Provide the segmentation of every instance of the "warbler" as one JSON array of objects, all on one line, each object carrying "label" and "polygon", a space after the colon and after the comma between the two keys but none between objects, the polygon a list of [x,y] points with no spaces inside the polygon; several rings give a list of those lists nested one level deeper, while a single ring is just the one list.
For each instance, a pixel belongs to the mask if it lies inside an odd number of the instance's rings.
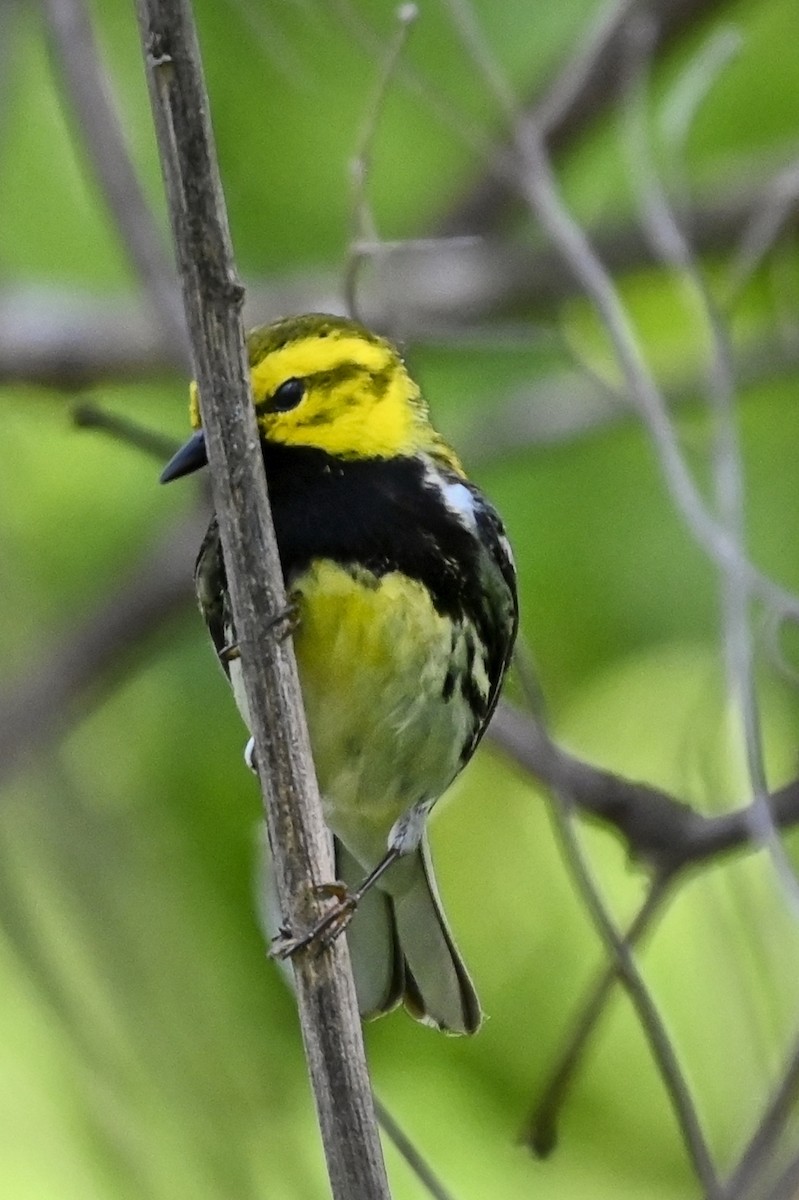
[{"label": "warbler", "polygon": [[[472,756],[492,714],[513,649],[518,620],[516,578],[510,547],[497,512],[465,475],[459,460],[431,423],[428,407],[395,346],[353,320],[322,314],[286,318],[250,333],[247,340],[254,405],[285,586],[295,608],[294,641],[313,754],[327,823],[334,836],[337,875],[360,899],[347,931],[360,1010],[364,1017],[386,1012],[401,1002],[419,1020],[453,1033],[473,1033],[482,1021],[477,994],[448,929],[431,866],[425,829],[426,815]],[[248,717],[230,607],[217,521],[213,518],[196,560],[195,583],[199,605],[245,721]],[[163,470],[166,483],[207,463],[196,384],[191,387],[190,418],[196,433]],[[365,875],[374,886],[360,894]]]}]

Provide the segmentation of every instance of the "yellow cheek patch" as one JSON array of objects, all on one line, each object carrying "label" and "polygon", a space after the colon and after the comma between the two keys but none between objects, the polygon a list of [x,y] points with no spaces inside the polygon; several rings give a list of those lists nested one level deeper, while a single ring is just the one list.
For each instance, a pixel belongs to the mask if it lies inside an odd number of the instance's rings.
[{"label": "yellow cheek patch", "polygon": [[199,389],[196,381],[191,381],[189,389],[190,403],[189,410],[191,426],[196,430],[200,428],[202,423],[201,418],[199,402]]},{"label": "yellow cheek patch", "polygon": [[408,381],[404,373],[393,380],[382,394],[374,394],[369,377],[352,379],[332,389],[312,389],[297,409],[283,414],[263,414],[259,419],[264,434],[269,440],[290,445],[311,446],[343,459],[385,457],[414,452],[414,413],[407,400]]}]

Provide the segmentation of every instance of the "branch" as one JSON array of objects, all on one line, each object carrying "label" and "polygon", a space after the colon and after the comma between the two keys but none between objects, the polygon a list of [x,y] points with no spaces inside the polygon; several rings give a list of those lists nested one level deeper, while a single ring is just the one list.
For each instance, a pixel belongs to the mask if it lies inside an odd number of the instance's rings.
[{"label": "branch", "polygon": [[[776,1143],[783,1132],[794,1110],[799,1094],[799,1042],[795,1047],[783,1071],[782,1077],[762,1115],[745,1151],[727,1183],[726,1194],[728,1200],[742,1200],[749,1195],[758,1175],[770,1163]],[[791,1168],[795,1178],[797,1165],[795,1161]]]},{"label": "branch", "polygon": [[753,799],[750,809],[753,835],[768,851],[788,897],[799,912],[799,891],[795,874],[771,819],[761,726],[754,675],[754,650],[750,626],[751,591],[744,565],[747,560],[743,462],[735,415],[736,384],[730,337],[711,296],[692,249],[675,216],[652,161],[645,123],[649,84],[649,53],[651,46],[648,27],[631,25],[629,78],[625,108],[629,170],[638,195],[643,224],[664,264],[673,268],[681,282],[689,305],[706,331],[709,347],[705,390],[714,426],[712,461],[716,516],[738,553],[719,565],[722,624],[729,693],[740,727]]},{"label": "branch", "polygon": [[[495,238],[426,240],[423,253],[402,242],[392,250],[381,244],[390,264],[389,278],[371,277],[358,300],[367,324],[379,325],[387,311],[406,339],[445,338],[525,305],[551,318],[552,306],[583,292],[581,285],[556,248],[516,246]],[[0,288],[0,383],[19,381],[71,389],[111,379],[140,379],[183,370],[179,346],[164,341],[163,332],[150,309],[133,299],[56,289]],[[697,254],[723,253],[737,246],[778,185],[774,180],[760,187],[737,190],[730,184],[723,198],[710,198],[692,208],[676,210]],[[273,315],[307,311],[336,311],[341,300],[337,273],[322,267],[301,276],[249,281],[244,320],[256,325]],[[649,239],[634,222],[598,225],[589,235],[598,256],[615,276],[657,264]],[[786,229],[799,224],[797,197],[779,213]],[[769,371],[772,352],[769,348],[761,367]],[[783,360],[785,347],[776,348],[777,361]],[[759,243],[758,254],[769,250]]]},{"label": "branch", "polygon": [[172,347],[184,367],[188,365],[189,351],[185,325],[175,273],[166,253],[163,239],[133,165],[114,100],[110,78],[103,67],[85,0],[43,0],[53,57],[62,78],[66,98],[73,108],[77,127],[108,208],[118,228],[122,242],[157,317],[162,341]]},{"label": "branch", "polygon": [[[521,1134],[522,1140],[529,1145],[537,1157],[544,1158],[551,1154],[557,1143],[559,1118],[587,1046],[604,1010],[613,988],[620,978],[620,962],[613,956],[610,963],[604,968],[581,1005],[563,1050],[551,1070]],[[624,943],[632,950],[640,943],[645,933],[649,931],[669,893],[666,883],[656,878],[638,912],[624,935]]]},{"label": "branch", "polygon": [[[752,807],[750,803],[719,815],[704,815],[667,793],[648,784],[631,781],[580,760],[556,744],[538,721],[502,702],[488,731],[489,739],[545,785],[563,792],[582,813],[612,827],[626,842],[630,855],[665,881],[729,852],[752,847]],[[768,800],[774,825],[782,830],[799,824],[799,779],[770,793]]]},{"label": "branch", "polygon": [[136,564],[123,582],[110,593],[37,662],[29,663],[23,675],[0,693],[0,786],[37,751],[65,733],[89,703],[97,703],[106,690],[126,672],[132,662],[140,662],[141,644],[178,613],[186,609],[190,600],[192,563],[207,523],[207,514],[194,512],[169,531],[165,537]]},{"label": "branch", "polygon": [[743,583],[770,606],[788,616],[799,617],[799,597],[762,574],[747,558],[742,557],[736,538],[710,513],[685,459],[662,394],[644,356],[614,282],[560,196],[543,131],[534,118],[518,115],[511,89],[481,33],[468,0],[447,0],[456,30],[484,86],[490,91],[514,132],[514,145],[518,163],[518,188],[532,215],[536,217],[571,271],[580,280],[611,344],[630,399],[648,433],[672,501],[698,545],[721,571],[737,570]]},{"label": "branch", "polygon": [[[724,0],[621,0],[611,8],[609,17],[602,14],[600,22],[547,88],[537,92],[522,108],[541,129],[549,151],[554,154],[565,152],[602,115],[617,96],[617,84],[626,51],[626,23],[633,14],[646,14],[652,19],[655,29],[654,53],[661,53],[675,40],[724,4]],[[477,180],[438,222],[436,232],[445,236],[461,232],[487,233],[498,228],[504,222],[518,194],[509,181],[492,171]],[[496,152],[502,160],[512,150],[514,137],[510,131]]]},{"label": "branch", "polygon": [[[394,75],[406,45],[411,28],[418,15],[415,4],[409,3],[401,6],[396,13],[396,28],[380,66],[378,81],[359,135],[354,155],[350,163],[352,192],[352,231],[344,267],[343,291],[348,315],[362,320],[358,297],[358,288],[362,265],[371,258],[380,255],[380,239],[373,211],[368,196],[368,184],[374,156],[374,146],[379,124]],[[369,243],[371,248],[363,249]]]},{"label": "branch", "polygon": [[629,943],[619,931],[602,896],[575,827],[570,795],[556,791],[551,809],[567,863],[593,923],[615,966],[617,974],[633,1005],[670,1098],[685,1146],[697,1176],[701,1182],[705,1200],[723,1200],[720,1184],[689,1085],[681,1068],[677,1054],[654,1000],[639,969]]},{"label": "branch", "polygon": [[[291,641],[275,638],[265,617],[285,610],[286,601],[248,380],[249,375],[240,314],[243,292],[236,275],[209,119],[209,107],[189,0],[137,0],[141,36],[202,406],[212,483],[260,777],[277,888],[284,916],[293,930],[305,929],[321,915],[316,885],[333,877],[332,851],[315,780]],[[333,1193],[337,1200],[376,1200],[389,1194],[376,1122],[346,941],[340,938],[325,946],[312,945],[292,959],[301,1025]]]}]

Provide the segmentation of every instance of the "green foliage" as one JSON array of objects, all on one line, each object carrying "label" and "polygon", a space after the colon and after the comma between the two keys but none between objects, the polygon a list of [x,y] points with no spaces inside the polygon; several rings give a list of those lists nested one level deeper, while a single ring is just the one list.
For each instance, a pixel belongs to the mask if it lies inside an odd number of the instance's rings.
[{"label": "green foliage", "polygon": [[[265,955],[253,906],[257,795],[239,756],[244,736],[190,600],[184,612],[121,664],[111,684],[91,690],[64,742],[43,747],[3,790],[0,812],[0,1067],[3,1077],[0,1191],[19,1200],[232,1200],[322,1197],[326,1186],[291,998]],[[412,362],[446,431],[475,447],[473,471],[506,516],[520,564],[524,632],[534,652],[558,737],[586,759],[668,788],[702,809],[727,807],[748,793],[737,720],[724,697],[717,578],[671,505],[646,434],[630,417],[558,446],[523,446],[499,458],[477,452],[508,395],[570,365],[557,337],[600,373],[609,372],[607,351],[583,300],[549,313],[555,336],[515,350],[411,345]],[[431,839],[446,907],[491,1019],[471,1043],[442,1039],[397,1013],[366,1031],[376,1091],[459,1197],[688,1200],[698,1194],[661,1084],[627,1001],[617,997],[577,1083],[554,1159],[537,1164],[513,1141],[602,956],[552,835],[545,796],[488,749],[436,815]],[[390,6],[376,0],[354,3],[351,25],[329,4],[195,1],[239,266],[248,278],[342,264],[352,223],[347,163],[374,98],[378,56],[357,38],[369,26],[384,47],[393,30]],[[190,485],[159,492],[156,466],[130,449],[70,427],[67,395],[8,385],[0,398],[0,597],[3,621],[3,696],[15,696],[55,642],[76,627],[190,501]],[[679,898],[645,954],[646,972],[688,1072],[714,1152],[729,1166],[762,1106],[793,1029],[799,940],[772,867],[763,853],[698,877]],[[0,266],[4,283],[125,294],[133,279],[50,68],[40,21],[28,10],[18,19],[0,137]],[[785,158],[795,135],[794,5],[788,0],[747,0],[728,7],[743,44],[695,117],[687,149],[687,177],[723,196]],[[423,236],[483,166],[401,77],[393,85],[380,126],[369,187],[380,231],[387,237]],[[787,586],[799,587],[795,375],[747,386],[738,406],[752,558]],[[593,6],[505,4],[474,5],[520,96],[530,95],[569,53]],[[670,273],[652,269],[625,280],[624,294],[651,359],[669,385],[701,377],[708,337]],[[434,84],[453,122],[496,135],[502,120],[459,45],[444,5],[422,5],[404,63]],[[128,6],[95,4],[95,17],[136,163],[165,223],[135,22]],[[598,224],[632,208],[615,113],[600,118],[558,164],[577,214]],[[796,293],[775,293],[778,265],[796,263],[782,245],[735,309],[736,331],[751,341],[796,326]],[[178,436],[185,424],[185,380],[96,388],[93,400]],[[771,784],[795,770],[796,695],[764,662],[761,702]],[[586,841],[622,921],[641,903],[645,879],[606,832],[590,829]],[[713,434],[701,385],[679,411],[679,436],[706,491]],[[664,154],[656,115],[710,31],[693,31],[655,69],[653,143]],[[423,1194],[392,1149],[388,1157],[396,1198]],[[538,233],[517,213],[525,241]]]}]

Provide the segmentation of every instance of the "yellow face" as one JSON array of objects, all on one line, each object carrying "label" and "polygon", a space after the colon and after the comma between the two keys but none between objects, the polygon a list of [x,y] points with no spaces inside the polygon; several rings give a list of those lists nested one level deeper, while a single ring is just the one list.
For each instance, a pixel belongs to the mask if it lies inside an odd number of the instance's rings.
[{"label": "yellow face", "polygon": [[[426,406],[394,346],[352,321],[334,317],[313,315],[285,320],[249,333],[248,340],[253,396],[258,424],[264,438],[275,443],[319,448],[339,458],[390,457],[436,446],[439,440],[429,423]],[[192,392],[192,422],[196,429],[200,423],[196,385]]]}]

